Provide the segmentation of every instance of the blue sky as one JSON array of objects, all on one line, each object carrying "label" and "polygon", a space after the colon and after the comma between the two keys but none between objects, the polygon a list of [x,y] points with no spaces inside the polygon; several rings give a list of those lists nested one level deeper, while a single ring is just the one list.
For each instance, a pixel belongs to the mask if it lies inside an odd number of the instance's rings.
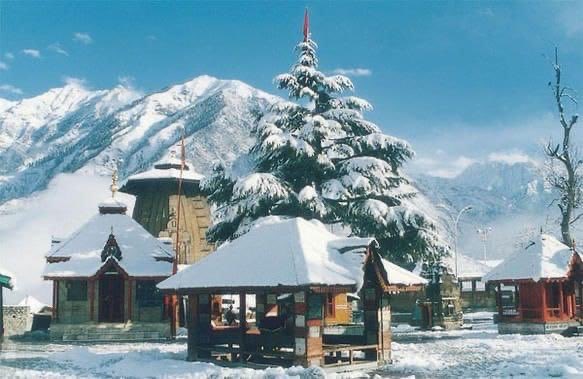
[{"label": "blue sky", "polygon": [[551,55],[555,45],[560,46],[566,84],[583,91],[583,2],[304,2],[218,2],[10,1],[0,0],[0,97],[15,99],[32,96],[61,85],[67,77],[82,78],[91,89],[109,88],[129,78],[136,88],[148,92],[204,74],[227,79],[239,79],[266,91],[282,95],[273,87],[272,78],[294,62],[293,47],[300,38],[303,10],[307,6],[311,13],[312,36],[318,44],[322,71],[348,70],[356,84],[356,94],[369,100],[376,108],[367,116],[381,125],[386,132],[408,139],[419,153],[416,169],[442,171],[444,175],[452,174],[472,161],[507,154],[537,153],[540,139],[548,137],[555,129],[552,100],[547,84],[553,73],[546,54]]}]

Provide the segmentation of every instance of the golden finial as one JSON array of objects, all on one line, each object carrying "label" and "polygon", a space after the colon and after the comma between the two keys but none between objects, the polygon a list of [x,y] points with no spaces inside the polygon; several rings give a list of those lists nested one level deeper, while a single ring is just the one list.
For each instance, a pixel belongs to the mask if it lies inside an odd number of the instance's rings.
[{"label": "golden finial", "polygon": [[117,168],[115,168],[112,174],[112,182],[110,186],[110,189],[112,194],[112,198],[115,198],[115,195],[119,188],[118,187],[117,183],[118,179],[118,175]]}]

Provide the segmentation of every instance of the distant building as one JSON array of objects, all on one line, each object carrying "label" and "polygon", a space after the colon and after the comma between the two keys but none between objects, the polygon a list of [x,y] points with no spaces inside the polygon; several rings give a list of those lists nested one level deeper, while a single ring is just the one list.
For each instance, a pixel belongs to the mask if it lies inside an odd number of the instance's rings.
[{"label": "distant building", "polygon": [[483,261],[475,259],[463,254],[458,253],[457,264],[457,270],[455,260],[454,254],[445,258],[444,263],[452,273],[457,272],[457,279],[460,287],[461,305],[464,311],[488,310],[495,311],[495,296],[493,290],[487,287],[483,277],[494,267],[501,261]]},{"label": "distant building", "polygon": [[[391,360],[391,296],[402,291],[415,291],[427,283],[424,279],[381,258],[377,251],[376,241],[371,238],[341,237],[330,233],[322,223],[297,218],[287,219],[267,218],[244,235],[221,247],[207,258],[190,266],[158,285],[164,293],[188,296],[188,360],[211,360],[221,365],[224,357],[255,367],[271,366],[314,365],[332,368],[353,365],[372,367]],[[216,294],[225,295],[236,294],[239,298],[239,311],[224,318],[215,317],[213,299]],[[359,321],[346,314],[345,298],[359,298],[362,316]],[[255,299],[253,309],[247,305],[249,295]]]},{"label": "distant building", "polygon": [[3,289],[5,288],[12,289],[13,285],[11,275],[6,271],[0,267],[0,340],[4,334],[4,327],[3,294]]},{"label": "distant building", "polygon": [[120,340],[168,338],[170,333],[164,298],[155,285],[171,275],[174,256],[173,248],[156,238],[128,215],[126,205],[115,199],[115,180],[112,186],[113,197],[98,205],[99,213],[61,242],[56,242],[46,257],[47,261],[43,275],[45,280],[53,281],[53,320],[50,330],[51,338],[62,340]]},{"label": "distant building", "polygon": [[[176,241],[179,184],[181,165],[181,160],[172,156],[154,165],[152,169],[129,177],[119,191],[134,195],[136,199],[132,217],[155,237],[167,237],[175,245]],[[206,241],[206,232],[210,224],[210,210],[206,198],[200,191],[200,182],[203,176],[191,169],[186,162],[183,168],[181,191],[182,197],[180,204],[180,229],[179,246],[174,246],[178,253],[179,264],[190,264],[199,260],[213,251],[214,246]]]},{"label": "distant building", "polygon": [[525,247],[505,260],[486,275],[485,280],[496,288],[499,333],[543,334],[548,333],[562,333],[581,325],[583,315],[581,306],[583,290],[583,262],[579,254],[550,235],[541,233],[538,237]]}]

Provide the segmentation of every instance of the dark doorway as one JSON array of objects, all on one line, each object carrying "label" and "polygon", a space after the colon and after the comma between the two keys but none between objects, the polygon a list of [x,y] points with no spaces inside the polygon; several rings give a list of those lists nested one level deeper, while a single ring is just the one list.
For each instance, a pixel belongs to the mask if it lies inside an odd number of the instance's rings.
[{"label": "dark doorway", "polygon": [[108,271],[101,276],[99,283],[99,322],[124,322],[124,278],[116,271]]}]

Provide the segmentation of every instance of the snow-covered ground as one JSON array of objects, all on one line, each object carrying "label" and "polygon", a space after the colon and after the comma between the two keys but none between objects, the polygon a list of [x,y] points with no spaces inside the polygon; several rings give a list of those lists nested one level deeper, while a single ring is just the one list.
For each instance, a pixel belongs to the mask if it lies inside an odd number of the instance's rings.
[{"label": "snow-covered ground", "polygon": [[[567,338],[556,335],[534,336],[498,335],[495,325],[483,321],[485,314],[481,314],[472,330],[440,332],[422,332],[409,327],[395,327],[394,332],[393,355],[394,363],[371,373],[356,373],[340,375],[335,377],[371,377],[376,376],[396,378],[503,377],[545,378],[550,377],[583,378],[583,338]],[[185,342],[172,343],[134,343],[82,345],[40,344],[5,342],[0,353],[0,378],[69,378],[76,377],[99,378],[148,378],[152,377],[173,378],[265,378],[308,377],[306,370],[298,368],[287,369],[275,368],[262,371],[247,369],[227,369],[210,364],[185,361],[186,351]]]}]

